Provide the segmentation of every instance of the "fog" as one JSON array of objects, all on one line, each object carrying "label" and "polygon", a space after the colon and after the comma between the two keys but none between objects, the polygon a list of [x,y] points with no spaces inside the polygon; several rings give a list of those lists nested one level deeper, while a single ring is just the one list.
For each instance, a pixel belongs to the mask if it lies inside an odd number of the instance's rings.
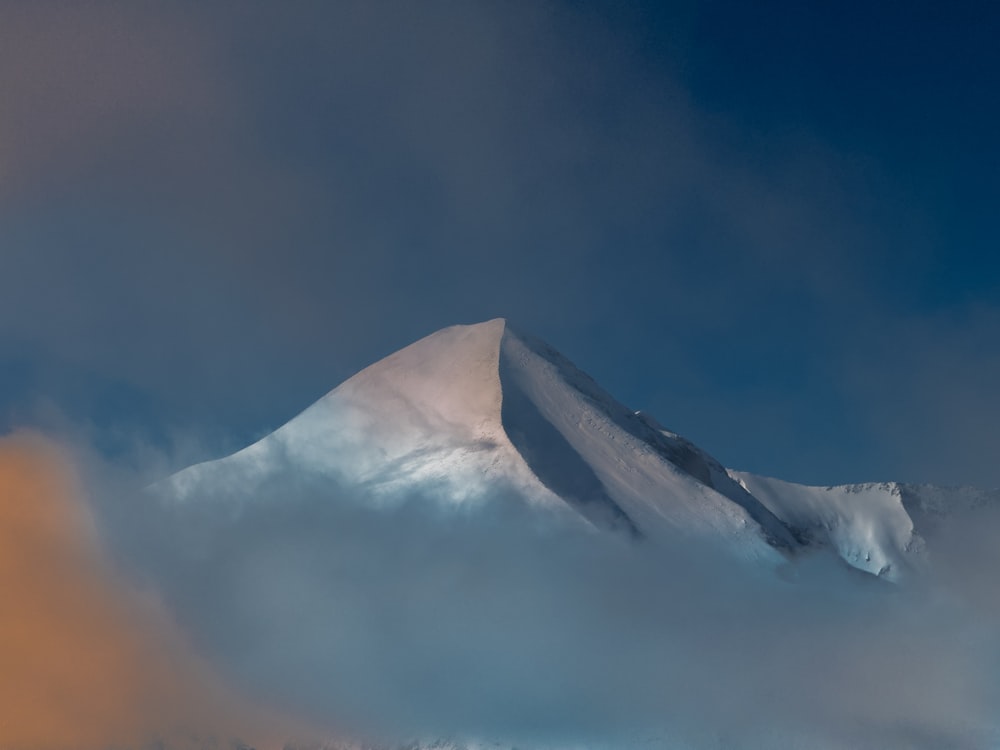
[{"label": "fog", "polygon": [[218,487],[180,503],[167,502],[147,481],[168,459],[146,453],[130,466],[108,464],[86,448],[21,434],[0,441],[0,583],[4,594],[0,620],[0,747],[18,750],[144,746],[158,736],[172,747],[204,747],[231,737],[278,749],[289,736],[351,737],[382,741],[446,737],[507,742],[523,747],[620,746],[639,743],[671,748],[995,748],[1000,689],[1000,600],[994,576],[1000,555],[992,541],[1000,522],[996,507],[972,508],[933,526],[927,575],[897,586],[857,572],[823,551],[775,565],[742,561],[718,544],[681,537],[661,545],[566,522],[565,514],[530,505],[501,488],[483,504],[454,507],[441,502],[432,489],[389,499],[288,470],[249,497]]},{"label": "fog", "polygon": [[663,546],[591,530],[503,491],[476,507],[446,507],[431,490],[390,501],[289,470],[249,497],[239,497],[221,487],[174,505],[120,480],[98,505],[105,536],[136,585],[157,590],[201,655],[257,700],[333,733],[392,740],[448,736],[548,745],[654,742],[666,747],[971,748],[993,747],[1000,696],[1000,600],[991,576],[999,561],[988,530],[1000,528],[1000,516],[989,508],[941,526],[929,543],[933,574],[903,585],[889,584],[848,568],[831,554],[820,552],[777,566],[746,563],[713,543],[680,537]]}]

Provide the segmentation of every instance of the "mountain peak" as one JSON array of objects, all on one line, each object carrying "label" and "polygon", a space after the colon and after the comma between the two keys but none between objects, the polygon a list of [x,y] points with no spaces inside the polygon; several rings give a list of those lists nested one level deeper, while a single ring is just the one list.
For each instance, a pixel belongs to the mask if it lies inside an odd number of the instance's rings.
[{"label": "mountain peak", "polygon": [[473,501],[512,492],[534,504],[562,510],[596,527],[622,530],[635,537],[680,533],[739,540],[757,556],[771,554],[769,545],[786,548],[794,542],[780,521],[726,474],[718,463],[654,427],[652,422],[626,408],[551,346],[533,337],[515,333],[502,317],[476,324],[450,326],[429,335],[360,371],[269,436],[229,457],[188,468],[168,480],[169,494],[182,499],[224,481],[229,496],[250,495],[280,471],[324,475],[345,486],[362,487],[369,496],[386,501],[419,493],[447,502]]},{"label": "mountain peak", "polygon": [[391,420],[395,409],[419,410],[424,417],[434,422],[437,429],[479,432],[492,430],[491,422],[499,422],[501,396],[497,368],[500,346],[507,326],[504,318],[497,318],[482,323],[447,327],[425,337],[366,368],[323,398],[347,398],[371,401],[369,407],[381,411]]},{"label": "mountain peak", "polygon": [[626,408],[547,343],[512,330],[505,319],[497,318],[476,324],[451,326],[429,335],[362,370],[268,436],[229,457],[189,467],[158,484],[157,492],[174,504],[209,496],[250,503],[284,476],[316,478],[367,502],[392,504],[414,497],[450,505],[514,496],[593,527],[623,531],[632,536],[654,539],[678,535],[714,540],[751,558],[778,560],[801,548],[827,547],[855,568],[894,578],[921,563],[922,529],[931,528],[950,507],[1000,502],[997,493],[957,492],[889,484],[860,487],[812,488],[729,470],[701,448],[663,427],[649,415]]}]

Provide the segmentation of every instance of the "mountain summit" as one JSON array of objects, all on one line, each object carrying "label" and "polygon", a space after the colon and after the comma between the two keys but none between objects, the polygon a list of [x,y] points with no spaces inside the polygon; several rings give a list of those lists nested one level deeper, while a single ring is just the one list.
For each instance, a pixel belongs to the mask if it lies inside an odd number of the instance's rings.
[{"label": "mountain summit", "polygon": [[[333,480],[381,503],[419,493],[452,505],[473,503],[507,492],[593,526],[657,542],[675,534],[720,542],[740,555],[775,562],[809,548],[830,547],[854,567],[876,575],[895,576],[916,562],[923,545],[910,513],[923,518],[942,504],[942,490],[891,484],[814,488],[732,471],[692,443],[664,429],[647,415],[627,409],[549,345],[516,331],[500,318],[478,324],[454,326],[438,331],[362,370],[271,434],[229,457],[192,466],[165,480],[157,489],[179,503],[207,491],[240,500],[284,472]],[[983,499],[958,490],[964,503]]]},{"label": "mountain summit", "polygon": [[759,554],[772,554],[772,547],[791,549],[796,542],[779,519],[725,472],[721,464],[643,415],[628,410],[548,345],[513,331],[503,318],[474,325],[454,326],[438,331],[361,371],[270,435],[230,457],[190,467],[167,481],[180,500],[208,486],[225,485],[232,494],[252,491],[279,471],[292,470],[326,475],[390,501],[396,495],[419,491],[452,503],[474,502],[500,490],[512,491],[538,505],[566,508],[593,526],[654,539],[672,531],[726,538]]}]

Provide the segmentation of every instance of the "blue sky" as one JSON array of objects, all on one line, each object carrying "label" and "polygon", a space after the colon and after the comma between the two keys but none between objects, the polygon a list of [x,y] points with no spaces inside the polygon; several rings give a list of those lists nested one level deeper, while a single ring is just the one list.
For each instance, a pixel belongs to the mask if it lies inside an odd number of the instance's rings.
[{"label": "blue sky", "polygon": [[441,326],[502,316],[554,344],[627,405],[648,411],[734,467],[811,483],[893,479],[1000,486],[1000,264],[996,218],[1000,153],[996,140],[1000,13],[983,3],[399,3],[176,3],[6,4],[0,12],[0,423],[83,424],[106,451],[177,435],[199,435],[206,452],[237,446],[278,425],[364,365]]}]

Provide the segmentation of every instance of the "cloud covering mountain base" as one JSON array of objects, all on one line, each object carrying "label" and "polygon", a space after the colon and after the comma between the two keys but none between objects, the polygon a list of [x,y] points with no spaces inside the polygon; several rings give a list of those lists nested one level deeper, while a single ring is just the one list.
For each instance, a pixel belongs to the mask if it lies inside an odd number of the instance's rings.
[{"label": "cloud covering mountain base", "polygon": [[[314,736],[489,738],[528,747],[617,746],[653,740],[654,746],[696,748],[993,748],[1000,655],[1000,607],[991,573],[1000,562],[989,532],[1000,520],[987,506],[937,529],[933,575],[896,586],[851,569],[830,551],[818,551],[775,570],[743,563],[690,539],[655,545],[564,523],[564,517],[502,492],[459,512],[430,495],[411,495],[390,508],[352,489],[297,472],[279,475],[240,504],[206,494],[179,505],[152,504],[139,479],[93,463],[85,471],[92,506],[84,505],[63,459],[51,446],[17,437],[0,445],[3,486],[3,617],[0,745],[16,748],[89,748],[138,746],[139,738],[195,727],[201,736],[247,736],[247,712],[204,685],[220,683],[206,665],[262,704],[308,720]],[[184,631],[181,640],[136,588],[152,584]],[[97,545],[98,531],[122,567],[115,571]],[[286,724],[261,734],[289,737],[295,732]],[[202,661],[190,657],[180,640],[191,642]]]},{"label": "cloud covering mountain base", "polygon": [[1000,701],[997,680],[1000,620],[980,568],[1000,561],[982,544],[971,560],[945,552],[938,561],[949,578],[970,582],[970,590],[931,581],[896,586],[851,569],[832,553],[820,551],[775,570],[746,564],[679,536],[672,543],[653,545],[571,526],[511,495],[499,494],[481,505],[455,513],[433,497],[413,495],[391,508],[372,503],[353,489],[291,473],[279,476],[236,509],[225,497],[203,496],[135,518],[118,520],[136,533],[126,554],[154,579],[201,649],[233,679],[267,702],[363,736],[483,737],[528,745],[624,743],[657,738],[666,747],[721,748],[808,747],[812,748],[985,747]]}]

